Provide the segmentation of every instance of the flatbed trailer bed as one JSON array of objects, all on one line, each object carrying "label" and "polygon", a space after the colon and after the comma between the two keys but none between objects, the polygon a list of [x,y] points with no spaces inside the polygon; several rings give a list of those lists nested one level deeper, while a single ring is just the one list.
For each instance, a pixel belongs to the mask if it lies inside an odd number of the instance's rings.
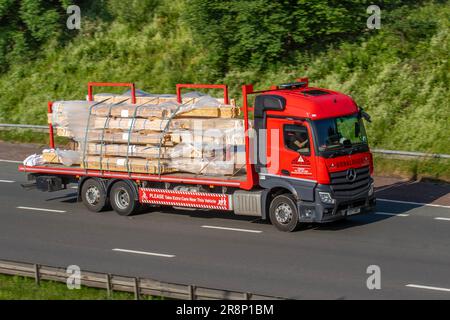
[{"label": "flatbed trailer bed", "polygon": [[[239,188],[245,190],[251,190],[257,183],[257,179],[253,167],[250,163],[250,155],[249,138],[246,134],[245,141],[245,164],[241,173],[236,174],[232,176],[210,176],[203,174],[196,174],[179,172],[175,173],[153,174],[126,172],[128,171],[114,171],[90,169],[81,168],[80,166],[74,166],[68,167],[61,164],[56,164],[50,163],[38,166],[30,166],[20,165],[18,170],[22,172],[49,175],[72,177],[79,179],[85,177],[93,177],[103,179],[125,179],[132,180],[136,182],[143,181],[147,181],[167,183],[182,183],[194,185],[206,185],[212,187],[230,187]],[[177,102],[182,102],[182,89],[218,89],[223,90],[223,99],[225,103],[229,103],[228,88],[226,85],[197,84],[176,84]],[[94,101],[93,91],[94,87],[130,87],[131,103],[136,104],[136,89],[134,83],[110,83],[88,82],[88,101]],[[243,100],[242,112],[245,125],[245,132],[248,132],[249,126],[249,112],[251,109],[248,105],[247,95],[251,86],[243,86],[242,90],[244,99]],[[49,131],[50,147],[55,148],[53,124],[49,123]],[[52,102],[48,102],[48,112],[52,114]]]},{"label": "flatbed trailer bed", "polygon": [[170,173],[159,175],[155,174],[133,173],[115,171],[97,170],[85,169],[78,166],[74,166],[68,167],[61,164],[46,164],[41,166],[30,166],[20,165],[18,168],[20,172],[29,173],[34,173],[54,175],[60,175],[84,177],[84,176],[88,177],[124,179],[128,179],[140,181],[151,181],[158,182],[179,183],[182,181],[187,184],[196,184],[214,186],[223,186],[240,188],[243,182],[245,182],[247,177],[245,173],[233,176],[212,176],[198,175],[190,173]]}]

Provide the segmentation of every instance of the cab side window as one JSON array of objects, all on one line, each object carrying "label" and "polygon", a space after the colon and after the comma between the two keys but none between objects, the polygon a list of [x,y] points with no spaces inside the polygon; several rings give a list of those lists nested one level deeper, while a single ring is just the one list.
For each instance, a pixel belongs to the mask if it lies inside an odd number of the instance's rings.
[{"label": "cab side window", "polygon": [[286,148],[293,150],[301,154],[308,155],[310,154],[310,141],[307,128],[305,126],[288,124],[284,126],[283,134],[284,136],[284,143]]}]

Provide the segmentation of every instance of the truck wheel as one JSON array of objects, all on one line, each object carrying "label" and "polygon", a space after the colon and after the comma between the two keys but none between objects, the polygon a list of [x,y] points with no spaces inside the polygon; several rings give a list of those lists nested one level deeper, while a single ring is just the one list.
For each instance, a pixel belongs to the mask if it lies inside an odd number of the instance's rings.
[{"label": "truck wheel", "polygon": [[139,201],[135,200],[136,196],[135,191],[130,185],[122,181],[120,181],[115,183],[112,187],[110,194],[111,204],[114,210],[120,215],[124,216],[128,216],[132,215],[138,211],[141,207]]},{"label": "truck wheel", "polygon": [[299,223],[299,217],[296,202],[294,196],[290,194],[283,194],[275,197],[272,201],[270,205],[269,211],[270,219],[272,223],[278,230],[288,232],[292,232],[298,227]]},{"label": "truck wheel", "polygon": [[89,179],[83,183],[81,192],[81,196],[83,204],[87,207],[87,209],[93,212],[100,212],[106,207],[107,203],[107,196],[105,191],[103,187],[99,181],[95,179]]}]

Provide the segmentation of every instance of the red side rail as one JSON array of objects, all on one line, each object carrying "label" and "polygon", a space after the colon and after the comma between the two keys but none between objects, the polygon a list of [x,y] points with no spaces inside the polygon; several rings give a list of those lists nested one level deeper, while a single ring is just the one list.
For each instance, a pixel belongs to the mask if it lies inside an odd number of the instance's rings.
[{"label": "red side rail", "polygon": [[[55,148],[54,135],[54,130],[53,126],[52,121],[48,121],[49,127],[49,144],[50,148],[54,149]],[[48,104],[48,114],[52,114],[53,110],[53,102],[49,101]]]},{"label": "red side rail", "polygon": [[241,186],[242,182],[235,180],[227,180],[211,177],[205,177],[201,178],[197,177],[190,177],[181,175],[175,176],[168,175],[166,176],[159,176],[154,174],[136,173],[128,174],[128,172],[103,171],[97,170],[87,170],[82,168],[62,167],[31,166],[30,166],[19,165],[18,169],[20,172],[35,173],[72,176],[79,177],[85,176],[116,179],[130,179],[138,181],[151,181],[175,183],[198,184],[207,185],[237,187]]},{"label": "red side rail", "polygon": [[248,104],[248,95],[254,93],[253,85],[243,85],[242,88],[243,107],[242,107],[244,115],[245,140],[245,151],[246,171],[247,177],[246,181],[241,183],[241,188],[248,190],[252,189],[254,185],[258,182],[258,177],[254,169],[254,167],[251,163],[250,152],[250,148],[249,125],[249,118],[248,113],[250,108]]},{"label": "red side rail", "polygon": [[182,104],[182,100],[181,93],[182,88],[188,88],[195,89],[193,88],[208,89],[222,89],[224,92],[224,104],[229,104],[228,87],[227,85],[221,85],[223,84],[218,85],[202,84],[178,84],[176,85],[177,97],[177,101]]},{"label": "red side rail", "polygon": [[88,99],[89,101],[93,101],[93,87],[129,87],[131,90],[132,104],[136,104],[136,91],[135,84],[133,83],[125,83],[105,82],[89,82],[88,85]]}]

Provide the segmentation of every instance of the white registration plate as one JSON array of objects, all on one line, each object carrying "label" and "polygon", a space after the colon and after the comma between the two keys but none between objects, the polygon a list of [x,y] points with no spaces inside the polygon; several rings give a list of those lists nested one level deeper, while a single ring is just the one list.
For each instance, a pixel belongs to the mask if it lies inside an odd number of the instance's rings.
[{"label": "white registration plate", "polygon": [[350,208],[352,209],[348,209],[347,212],[347,216],[348,216],[360,213],[361,212],[361,208]]}]

